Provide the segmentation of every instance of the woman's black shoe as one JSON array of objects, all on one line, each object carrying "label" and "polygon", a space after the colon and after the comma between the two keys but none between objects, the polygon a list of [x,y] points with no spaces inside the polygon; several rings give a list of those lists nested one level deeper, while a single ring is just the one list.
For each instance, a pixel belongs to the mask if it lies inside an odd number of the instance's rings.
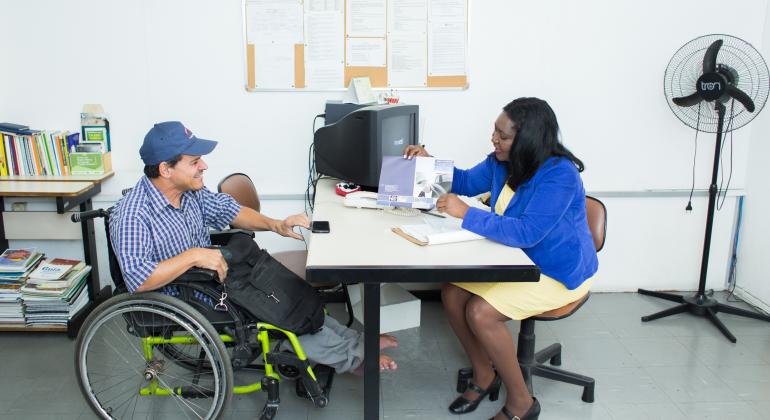
[{"label": "woman's black shoe", "polygon": [[[519,417],[514,415],[504,406],[502,407],[501,412],[508,420],[537,420],[539,416],[541,409],[540,405],[537,399],[533,396],[533,403],[526,413],[523,417]],[[490,420],[494,420],[493,416]]]},{"label": "woman's black shoe", "polygon": [[467,388],[479,394],[477,398],[473,400],[469,400],[460,395],[449,407],[449,411],[455,414],[464,414],[474,411],[482,400],[488,395],[491,402],[492,401],[496,401],[499,396],[499,392],[502,382],[500,377],[496,374],[491,384],[487,388],[486,390],[482,389],[473,382],[469,382]]}]

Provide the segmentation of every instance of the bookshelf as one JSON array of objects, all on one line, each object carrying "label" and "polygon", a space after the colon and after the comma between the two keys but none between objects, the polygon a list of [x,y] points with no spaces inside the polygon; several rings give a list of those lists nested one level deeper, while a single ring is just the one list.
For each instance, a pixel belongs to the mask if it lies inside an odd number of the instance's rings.
[{"label": "bookshelf", "polygon": [[[4,197],[34,197],[53,198],[56,202],[56,211],[59,215],[71,210],[82,211],[92,210],[92,198],[101,191],[101,183],[115,174],[110,170],[107,174],[95,175],[61,176],[0,176],[0,247],[6,250],[9,246],[3,214],[5,210]],[[35,332],[66,332],[70,337],[74,337],[88,314],[100,303],[111,296],[111,287],[100,288],[97,255],[93,219],[81,222],[81,232],[85,263],[92,267],[86,287],[89,295],[89,304],[74,316],[67,326],[42,326],[4,325],[0,326],[0,331]]]}]

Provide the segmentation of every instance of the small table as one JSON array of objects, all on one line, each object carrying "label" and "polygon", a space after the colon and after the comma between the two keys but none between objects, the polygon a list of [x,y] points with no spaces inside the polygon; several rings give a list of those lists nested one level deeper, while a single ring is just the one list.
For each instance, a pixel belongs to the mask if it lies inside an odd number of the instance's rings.
[{"label": "small table", "polygon": [[334,193],[337,180],[323,179],[317,183],[313,216],[314,220],[329,220],[330,234],[312,234],[309,242],[306,269],[307,279],[312,282],[364,283],[364,344],[366,357],[364,363],[364,417],[369,420],[379,419],[379,366],[380,284],[390,282],[406,283],[413,282],[488,282],[539,281],[540,269],[519,249],[509,247],[486,239],[442,245],[419,246],[391,232],[391,228],[401,225],[420,223],[420,218],[433,216],[406,217],[390,214],[380,210],[343,207],[343,198]]},{"label": "small table", "polygon": [[[46,197],[55,199],[57,213],[62,214],[76,207],[81,211],[92,210],[92,198],[101,191],[101,182],[114,175],[113,171],[100,175],[68,176],[64,177],[44,176],[20,176],[0,177],[0,246],[4,250],[9,247],[2,216],[4,211],[4,197]],[[92,267],[88,284],[89,304],[72,318],[66,327],[60,326],[38,327],[16,326],[6,325],[0,326],[0,331],[66,331],[70,337],[75,337],[85,318],[94,307],[111,296],[111,286],[100,289],[97,255],[93,219],[81,222],[81,230],[83,241],[84,259],[86,264]]]}]

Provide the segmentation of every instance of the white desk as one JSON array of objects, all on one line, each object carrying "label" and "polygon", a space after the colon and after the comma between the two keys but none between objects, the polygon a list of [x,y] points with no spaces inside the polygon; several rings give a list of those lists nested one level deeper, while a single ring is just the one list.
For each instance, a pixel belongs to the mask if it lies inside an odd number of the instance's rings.
[{"label": "white desk", "polygon": [[[364,283],[365,355],[379,355],[379,283],[396,282],[512,281],[538,281],[540,271],[522,251],[486,239],[445,245],[419,246],[391,232],[391,228],[399,225],[419,223],[424,216],[410,217],[398,216],[379,210],[347,208],[343,206],[343,198],[334,194],[334,185],[338,180],[323,179],[317,184],[313,220],[329,220],[330,234],[312,234],[309,243],[306,269],[308,281],[316,282]],[[364,370],[364,415],[367,420],[379,419],[379,374],[378,357],[366,356]]]}]

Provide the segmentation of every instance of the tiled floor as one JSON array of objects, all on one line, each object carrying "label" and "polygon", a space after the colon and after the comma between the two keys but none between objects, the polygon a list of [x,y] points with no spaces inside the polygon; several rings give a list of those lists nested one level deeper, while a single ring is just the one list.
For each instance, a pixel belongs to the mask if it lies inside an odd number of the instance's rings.
[{"label": "tiled floor", "polygon": [[[581,401],[581,388],[535,378],[535,393],[542,405],[541,419],[770,419],[770,324],[725,314],[718,315],[738,338],[737,344],[729,343],[708,320],[684,314],[641,324],[640,316],[670,307],[668,302],[631,293],[597,294],[593,295],[582,309],[568,319],[537,325],[538,348],[559,340],[563,345],[563,367],[596,378],[596,403],[588,404]],[[445,319],[439,302],[423,302],[421,328],[395,332],[401,345],[389,353],[399,362],[399,371],[382,377],[382,411],[384,419],[487,419],[500,409],[502,402],[483,402],[475,413],[463,416],[452,416],[445,407],[455,398],[454,383],[457,369],[468,364]],[[74,342],[60,334],[19,334],[1,333],[0,338],[0,419],[45,419],[58,420],[95,418],[83,400],[74,377],[73,358]],[[318,409],[294,395],[293,386],[282,386],[278,419],[357,419],[362,417],[363,379],[349,375],[338,375],[335,380],[328,408]],[[262,393],[235,397],[228,418],[255,419],[265,401]],[[518,332],[518,325],[511,322],[511,331]]]}]

